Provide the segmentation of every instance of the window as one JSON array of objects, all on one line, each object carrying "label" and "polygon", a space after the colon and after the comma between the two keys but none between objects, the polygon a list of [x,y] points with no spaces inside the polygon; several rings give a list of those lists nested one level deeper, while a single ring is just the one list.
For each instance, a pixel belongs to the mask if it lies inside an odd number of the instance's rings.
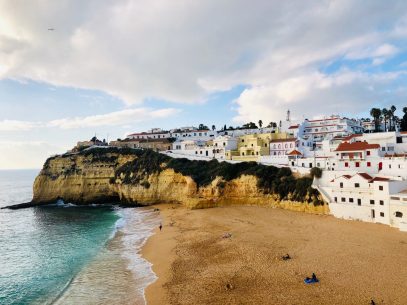
[{"label": "window", "polygon": [[384,201],[382,200],[380,200],[379,203],[380,205],[384,205]]},{"label": "window", "polygon": [[389,169],[391,169],[391,164],[389,164]]},{"label": "window", "polygon": [[345,202],[346,200],[346,198],[342,197],[341,200],[341,202]]},{"label": "window", "polygon": [[343,188],[343,183],[341,181],[340,186],[340,188]]},{"label": "window", "polygon": [[337,197],[334,197],[334,202],[337,202]]},{"label": "window", "polygon": [[244,139],[242,139],[241,142],[244,142]]},{"label": "window", "polygon": [[345,167],[349,167],[349,166],[348,162],[345,162]]},{"label": "window", "polygon": [[355,188],[359,188],[360,186],[360,184],[358,183],[353,184],[355,185]]},{"label": "window", "polygon": [[371,167],[371,162],[367,162],[367,167]]},{"label": "window", "polygon": [[359,162],[355,162],[355,166],[358,167],[360,167],[360,163]]},{"label": "window", "polygon": [[400,197],[392,197],[394,196],[390,197],[390,199],[395,200],[400,200]]},{"label": "window", "polygon": [[384,147],[383,146],[381,150],[384,151],[387,149]]},{"label": "window", "polygon": [[349,198],[349,202],[352,203],[354,202],[354,199],[353,198]]},{"label": "window", "polygon": [[383,217],[384,217],[384,212],[380,212],[380,216]]},{"label": "window", "polygon": [[381,191],[383,190],[383,186],[381,184],[379,187],[380,192]]},{"label": "window", "polygon": [[358,206],[361,206],[361,199],[357,199],[357,202]]},{"label": "window", "polygon": [[396,211],[395,213],[395,217],[401,218],[403,215],[403,213],[399,211]]},{"label": "window", "polygon": [[371,152],[370,151],[366,151],[366,155],[369,156],[371,155]]},{"label": "window", "polygon": [[370,204],[373,205],[374,205],[375,201],[374,203],[374,200],[370,200]]}]

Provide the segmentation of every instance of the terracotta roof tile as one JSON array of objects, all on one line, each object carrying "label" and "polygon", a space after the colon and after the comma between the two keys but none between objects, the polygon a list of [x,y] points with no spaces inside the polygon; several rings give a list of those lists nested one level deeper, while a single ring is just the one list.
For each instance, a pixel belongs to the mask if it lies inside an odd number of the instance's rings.
[{"label": "terracotta roof tile", "polygon": [[302,155],[302,153],[297,150],[294,149],[294,150],[287,154],[291,156],[298,155]]},{"label": "terracotta roof tile", "polygon": [[380,181],[387,181],[391,180],[389,178],[379,177],[374,177],[374,178],[369,181],[369,182]]},{"label": "terracotta roof tile", "polygon": [[370,149],[376,149],[380,148],[380,145],[378,144],[370,144],[366,142],[352,142],[354,143],[342,142],[344,143],[340,143],[335,151],[339,151],[337,152],[344,151],[358,151]]},{"label": "terracotta roof tile", "polygon": [[356,175],[359,175],[363,177],[363,178],[367,180],[371,180],[372,178],[373,177],[366,173],[359,173]]},{"label": "terracotta roof tile", "polygon": [[296,141],[296,138],[288,138],[284,139],[274,139],[270,141],[270,143],[281,142],[291,142]]}]

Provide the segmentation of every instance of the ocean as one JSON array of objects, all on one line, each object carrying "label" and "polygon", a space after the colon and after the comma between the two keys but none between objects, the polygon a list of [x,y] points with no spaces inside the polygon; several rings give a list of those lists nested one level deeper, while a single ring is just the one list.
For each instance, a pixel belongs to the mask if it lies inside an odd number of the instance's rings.
[{"label": "ocean", "polygon": [[[149,208],[133,208],[123,209],[97,206],[79,207],[69,203],[60,205],[14,210],[0,209],[0,304],[145,304],[144,288],[156,278],[151,269],[151,265],[138,254],[139,250],[160,222],[158,213]],[[0,171],[0,207],[30,201],[32,197],[32,185],[38,170],[17,170],[15,171]]]}]

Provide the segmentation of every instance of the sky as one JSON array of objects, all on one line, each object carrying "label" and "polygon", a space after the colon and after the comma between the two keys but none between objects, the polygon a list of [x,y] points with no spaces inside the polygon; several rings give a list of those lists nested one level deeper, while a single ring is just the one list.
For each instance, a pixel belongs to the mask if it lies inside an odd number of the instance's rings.
[{"label": "sky", "polygon": [[384,108],[396,105],[398,115],[407,104],[407,1],[293,0],[289,1],[271,0],[172,0],[57,0],[0,0],[0,169],[40,168],[49,155],[64,152],[75,145],[78,140],[89,140],[93,135],[110,140],[124,137],[129,133],[160,127],[166,129],[203,123],[209,126],[238,125],[251,121],[276,122],[284,118],[289,108],[293,119],[299,120],[336,114],[351,117],[367,117],[372,107]]}]

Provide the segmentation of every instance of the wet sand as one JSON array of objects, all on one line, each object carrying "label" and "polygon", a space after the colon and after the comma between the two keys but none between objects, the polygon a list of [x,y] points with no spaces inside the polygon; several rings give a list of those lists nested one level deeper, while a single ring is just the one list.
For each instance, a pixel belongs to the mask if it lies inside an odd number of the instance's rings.
[{"label": "wet sand", "polygon": [[[163,222],[163,230],[150,238],[142,251],[144,257],[153,264],[153,269],[159,279],[145,290],[148,305],[177,304],[370,304],[371,298],[378,304],[407,304],[407,234],[383,225],[341,220],[333,217],[307,214],[278,209],[255,207],[227,207],[197,210],[188,210],[178,205],[158,205]],[[304,284],[303,279],[313,272],[319,277],[321,283],[310,285]],[[293,258],[285,261],[280,258],[287,253]],[[233,235],[229,238],[221,238],[227,232]]]}]

